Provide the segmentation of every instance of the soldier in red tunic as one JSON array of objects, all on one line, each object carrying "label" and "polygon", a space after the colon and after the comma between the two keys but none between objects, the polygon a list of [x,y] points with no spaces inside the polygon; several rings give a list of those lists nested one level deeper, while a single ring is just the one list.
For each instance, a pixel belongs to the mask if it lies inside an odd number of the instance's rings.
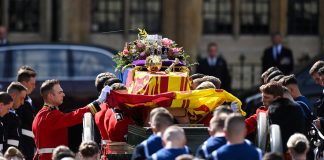
[{"label": "soldier in red tunic", "polygon": [[100,110],[99,103],[105,102],[106,94],[109,93],[110,89],[109,87],[105,87],[102,91],[98,99],[84,107],[69,113],[63,113],[58,110],[58,106],[63,103],[63,98],[65,95],[60,85],[58,80],[46,80],[41,86],[41,94],[44,100],[44,105],[42,109],[38,113],[33,121],[32,130],[35,137],[35,142],[37,149],[35,154],[34,159],[45,160],[49,160],[51,159],[54,148],[60,145],[68,145],[68,127],[81,123],[83,118],[84,113],[89,112],[94,114]]}]

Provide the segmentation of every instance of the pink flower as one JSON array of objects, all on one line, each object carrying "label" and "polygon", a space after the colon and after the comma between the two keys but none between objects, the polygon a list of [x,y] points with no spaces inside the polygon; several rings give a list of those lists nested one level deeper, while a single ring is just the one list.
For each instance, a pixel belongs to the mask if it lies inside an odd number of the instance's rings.
[{"label": "pink flower", "polygon": [[172,51],[174,54],[178,53],[183,49],[181,48],[173,48]]},{"label": "pink flower", "polygon": [[129,52],[127,48],[124,48],[123,53],[125,55],[127,55]]},{"label": "pink flower", "polygon": [[142,49],[140,48],[145,48],[145,44],[141,43],[137,43],[136,46],[137,48]]},{"label": "pink flower", "polygon": [[132,54],[136,53],[136,49],[131,49],[130,52]]},{"label": "pink flower", "polygon": [[163,38],[162,40],[162,44],[167,47],[169,47],[171,44],[172,42],[173,41],[167,38]]}]

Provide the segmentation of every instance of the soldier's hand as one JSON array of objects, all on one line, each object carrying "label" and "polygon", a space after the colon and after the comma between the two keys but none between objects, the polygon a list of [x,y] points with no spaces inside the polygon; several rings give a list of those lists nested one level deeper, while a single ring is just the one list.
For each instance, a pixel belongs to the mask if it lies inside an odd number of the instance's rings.
[{"label": "soldier's hand", "polygon": [[97,100],[100,104],[101,103],[105,102],[108,94],[110,93],[111,89],[107,84],[102,90]]},{"label": "soldier's hand", "polygon": [[237,101],[233,101],[233,103],[232,101],[230,106],[233,111],[234,112],[238,112],[239,110],[238,102]]}]

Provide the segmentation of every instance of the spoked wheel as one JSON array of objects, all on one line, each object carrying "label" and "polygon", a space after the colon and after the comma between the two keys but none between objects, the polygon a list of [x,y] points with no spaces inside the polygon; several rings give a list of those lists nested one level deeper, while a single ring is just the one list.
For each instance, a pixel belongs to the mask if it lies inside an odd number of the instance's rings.
[{"label": "spoked wheel", "polygon": [[266,113],[262,112],[258,114],[257,123],[257,145],[264,153],[266,150],[267,135],[268,131],[268,123],[266,115]]},{"label": "spoked wheel", "polygon": [[276,124],[272,124],[272,126],[271,124],[269,130],[270,142],[270,146],[271,152],[277,152],[282,153],[283,151],[282,141],[281,134],[280,126]]},{"label": "spoked wheel", "polygon": [[94,141],[94,121],[92,116],[91,113],[88,112],[84,114],[83,121],[83,126],[82,141]]}]

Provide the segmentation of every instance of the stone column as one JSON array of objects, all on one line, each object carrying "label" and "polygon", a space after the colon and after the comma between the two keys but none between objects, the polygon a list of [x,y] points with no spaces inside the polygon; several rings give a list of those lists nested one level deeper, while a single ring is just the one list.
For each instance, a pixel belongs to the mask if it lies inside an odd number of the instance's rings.
[{"label": "stone column", "polygon": [[51,0],[44,0],[40,1],[40,34],[43,40],[46,41],[50,41],[51,37],[52,19],[52,7]]},{"label": "stone column", "polygon": [[91,20],[91,0],[61,0],[61,4],[60,4],[62,9],[61,14],[61,24],[60,28],[61,34],[61,41],[76,42],[78,42],[85,43],[89,41],[90,28]]},{"label": "stone column", "polygon": [[239,36],[240,32],[240,0],[233,0],[231,1],[232,5],[231,4],[232,8],[232,11],[233,15],[232,20],[233,18],[233,35],[236,40]]},{"label": "stone column", "polygon": [[287,33],[287,29],[288,19],[287,15],[288,7],[288,0],[271,0],[270,3],[270,31],[271,33],[275,32],[279,32],[283,35],[286,35]]},{"label": "stone column", "polygon": [[175,7],[178,5],[177,1],[173,0],[163,0],[162,3],[162,32],[163,36],[165,36],[171,39],[176,40],[177,20],[177,9],[179,8]]}]

